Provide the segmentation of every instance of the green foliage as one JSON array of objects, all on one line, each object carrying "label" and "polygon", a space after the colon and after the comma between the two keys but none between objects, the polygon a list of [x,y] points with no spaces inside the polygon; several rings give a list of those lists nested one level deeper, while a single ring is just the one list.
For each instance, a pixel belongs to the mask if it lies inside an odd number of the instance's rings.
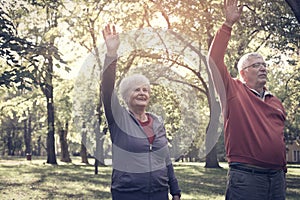
[{"label": "green foliage", "polygon": [[291,9],[295,15],[299,23],[300,23],[300,12],[299,7],[300,9],[300,5],[299,1],[295,0],[285,0],[289,5],[291,8]]},{"label": "green foliage", "polygon": [[176,94],[173,93],[171,89],[166,87],[166,86],[161,85],[157,85],[152,88],[151,93],[151,104],[149,105],[153,113],[157,114],[163,117],[167,134],[168,138],[172,141],[172,135],[178,131],[180,126],[181,126],[181,120],[180,101],[179,103],[180,98],[178,98]]},{"label": "green foliage", "polygon": [[[32,91],[24,90],[22,91],[11,88],[6,90],[6,95],[0,97],[0,126],[3,132],[0,134],[1,152],[2,155],[12,154],[19,155],[24,154],[25,150],[25,146],[24,135],[26,131],[31,135],[32,139],[31,143],[32,147],[32,152],[36,154],[41,151],[38,149],[38,141],[40,137],[42,143],[44,143],[44,138],[42,137],[46,131],[45,124],[46,126],[46,121],[44,104],[45,102],[41,98],[41,94],[36,91]],[[7,139],[12,138],[12,143]]]},{"label": "green foliage", "polygon": [[[49,40],[41,42],[30,39],[33,38],[32,34],[40,34],[36,26],[33,30],[33,32],[28,31],[27,35],[23,33],[20,36],[19,31],[23,31],[20,27],[25,24],[27,27],[26,21],[20,20],[25,16],[30,16],[31,9],[34,9],[24,2],[11,1],[13,2],[4,2],[3,7],[0,8],[0,25],[1,23],[0,42],[0,56],[6,61],[6,65],[1,63],[5,70],[1,71],[0,78],[0,87],[8,87],[15,86],[19,89],[32,89],[32,86],[41,85],[45,84],[40,79],[40,72],[44,70],[39,69],[39,65],[45,61],[45,58],[52,56],[62,63],[66,63],[62,59],[56,46],[51,45]],[[35,1],[34,5],[40,5]],[[52,5],[53,2],[48,2]]]},{"label": "green foliage", "polygon": [[24,88],[29,89],[28,83],[32,83],[34,80],[33,73],[29,70],[27,66],[21,63],[21,59],[28,59],[32,62],[36,62],[35,58],[37,55],[37,50],[36,45],[25,39],[19,37],[10,17],[3,9],[1,6],[0,11],[0,25],[1,23],[0,32],[0,55],[6,62],[6,63],[10,68],[5,67],[4,63],[1,63],[1,68],[6,70],[1,70],[0,79],[0,87],[10,87],[14,83],[20,89]]},{"label": "green foliage", "polygon": [[[228,66],[235,67],[239,58],[246,53],[256,51],[261,51],[265,47],[276,49],[282,52],[285,52],[291,50],[297,50],[300,38],[300,27],[293,14],[286,3],[281,0],[267,1],[260,1],[248,0],[243,2],[244,8],[242,17],[238,24],[234,28],[232,37],[228,51]],[[232,70],[234,74],[236,74],[236,70]]]},{"label": "green foliage", "polygon": [[300,137],[300,128],[299,124],[300,116],[300,109],[299,105],[300,95],[299,91],[300,83],[299,73],[300,69],[300,62],[294,63],[289,61],[293,60],[297,60],[298,53],[293,51],[288,51],[284,54],[278,54],[278,51],[271,50],[267,51],[270,56],[269,62],[271,63],[268,68],[268,89],[282,101],[284,106],[286,110],[287,116],[285,131],[284,130],[286,142],[290,142]]},{"label": "green foliage", "polygon": [[72,107],[73,109],[72,100],[73,100],[72,95],[73,88],[74,86],[72,81],[70,80],[63,80],[58,83],[56,83],[57,85],[55,88],[55,102],[57,106],[56,107],[56,115],[57,119],[61,125],[64,123],[71,121],[72,117]]}]

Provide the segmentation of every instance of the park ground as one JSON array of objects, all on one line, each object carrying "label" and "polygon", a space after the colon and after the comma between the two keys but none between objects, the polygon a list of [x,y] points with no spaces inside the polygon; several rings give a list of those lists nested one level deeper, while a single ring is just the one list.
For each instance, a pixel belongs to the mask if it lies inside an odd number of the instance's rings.
[{"label": "park ground", "polygon": [[[46,158],[39,158],[33,157],[31,161],[18,157],[0,157],[0,199],[5,200],[50,199],[91,199],[110,200],[110,182],[111,166],[100,167],[97,175],[94,174],[94,159],[89,159],[90,165],[82,164],[79,157],[72,157],[72,163],[63,163],[58,161],[58,165],[50,165],[45,163]],[[226,163],[220,163],[222,168],[218,169],[210,169],[204,168],[204,163],[175,163],[174,165],[176,174],[182,191],[182,200],[223,200],[224,196],[226,181],[226,176],[228,167]],[[300,165],[288,165],[287,182],[287,200],[300,200]]]}]

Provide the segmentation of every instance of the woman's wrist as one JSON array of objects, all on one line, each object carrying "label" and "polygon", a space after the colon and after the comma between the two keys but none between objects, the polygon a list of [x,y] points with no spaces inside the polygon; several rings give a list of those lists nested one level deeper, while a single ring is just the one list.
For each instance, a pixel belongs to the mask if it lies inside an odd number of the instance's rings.
[{"label": "woman's wrist", "polygon": [[117,57],[117,52],[111,51],[107,51],[106,55],[109,57]]}]

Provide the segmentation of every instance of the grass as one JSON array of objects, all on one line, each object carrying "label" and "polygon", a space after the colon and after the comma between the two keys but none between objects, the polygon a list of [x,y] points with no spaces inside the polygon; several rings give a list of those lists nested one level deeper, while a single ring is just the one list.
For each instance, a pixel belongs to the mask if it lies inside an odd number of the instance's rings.
[{"label": "grass", "polygon": [[[14,158],[9,157],[5,158],[0,158],[0,199],[6,200],[11,200],[16,199],[20,200],[35,199],[93,199],[110,200],[110,187],[111,167],[99,167],[99,171],[98,175],[94,175],[94,166],[90,165],[81,164],[79,157],[72,157],[73,162],[69,164],[58,162],[58,165],[53,165],[45,164],[45,158],[36,158],[34,157],[32,161],[28,161],[23,158]],[[221,163],[222,169],[208,169],[204,168],[204,163],[175,163],[175,169],[176,175],[179,181],[180,186],[183,192],[182,197],[183,200],[207,200],[211,199],[218,200],[224,199],[224,195],[226,183],[227,163]],[[294,200],[299,199],[300,193],[300,165],[289,165],[287,177],[287,200]],[[94,162],[92,159],[90,163]]]}]

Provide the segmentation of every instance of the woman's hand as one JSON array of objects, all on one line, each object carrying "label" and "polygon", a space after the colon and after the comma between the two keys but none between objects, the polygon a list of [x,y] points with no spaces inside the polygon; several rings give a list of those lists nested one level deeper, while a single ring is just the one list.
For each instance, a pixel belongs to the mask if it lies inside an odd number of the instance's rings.
[{"label": "woman's hand", "polygon": [[180,200],[180,197],[178,195],[174,195],[172,199],[173,200]]},{"label": "woman's hand", "polygon": [[107,56],[108,56],[112,57],[117,55],[117,51],[120,44],[119,36],[118,33],[117,33],[114,25],[111,27],[108,23],[108,26],[107,24],[102,32],[106,45],[107,49]]}]

